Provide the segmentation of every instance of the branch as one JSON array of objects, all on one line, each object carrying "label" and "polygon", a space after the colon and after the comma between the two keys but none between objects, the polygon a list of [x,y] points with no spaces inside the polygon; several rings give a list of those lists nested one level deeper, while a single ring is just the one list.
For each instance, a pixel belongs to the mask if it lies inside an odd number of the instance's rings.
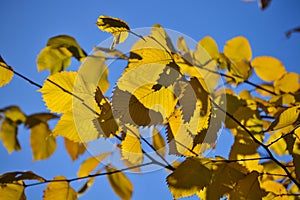
[{"label": "branch", "polygon": [[29,184],[24,184],[24,187],[29,187],[37,185],[39,185],[52,182],[71,182],[80,180],[89,178],[96,177],[100,176],[109,175],[121,172],[133,169],[154,164],[153,162],[150,162],[142,164],[135,166],[133,166],[117,170],[109,172],[101,173],[90,174],[90,175],[79,177],[69,179],[53,180],[46,180],[42,182],[40,182]]},{"label": "branch", "polygon": [[294,134],[294,130],[299,127],[295,127],[293,130],[288,133],[281,135],[282,136],[278,138],[273,141],[267,145],[265,146],[269,147],[280,140],[291,134]]},{"label": "branch", "polygon": [[272,158],[268,157],[260,157],[258,158],[248,158],[240,159],[224,160],[211,160],[212,163],[216,163],[221,162],[229,163],[233,162],[246,161],[262,160],[269,160]]},{"label": "branch", "polygon": [[220,110],[230,118],[236,123],[251,137],[253,141],[262,147],[267,153],[272,161],[276,163],[277,165],[283,169],[290,180],[294,182],[296,186],[300,189],[300,184],[292,175],[288,170],[287,167],[274,157],[272,153],[268,147],[268,146],[263,143],[256,138],[244,125],[231,114],[226,111],[216,103],[215,103],[213,99],[211,99],[211,102]]}]

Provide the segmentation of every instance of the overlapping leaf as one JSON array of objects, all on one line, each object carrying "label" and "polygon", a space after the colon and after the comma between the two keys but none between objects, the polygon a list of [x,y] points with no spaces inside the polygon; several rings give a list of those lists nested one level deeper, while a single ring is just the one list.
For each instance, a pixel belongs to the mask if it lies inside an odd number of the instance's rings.
[{"label": "overlapping leaf", "polygon": [[58,176],[54,177],[54,181],[49,183],[44,191],[43,200],[77,200],[77,194],[75,190],[71,187],[64,176]]},{"label": "overlapping leaf", "polygon": [[20,181],[18,182],[6,184],[0,184],[0,199],[7,200],[26,200],[26,197],[24,191],[25,188],[22,181]]},{"label": "overlapping leaf", "polygon": [[66,138],[64,140],[65,148],[67,151],[72,160],[73,161],[77,160],[80,155],[84,154],[86,150],[86,146],[84,146],[88,144],[78,143],[80,142],[74,142]]},{"label": "overlapping leaf", "polygon": [[0,87],[1,87],[9,83],[11,80],[13,76],[14,75],[13,70],[10,66],[8,66],[1,56],[0,54]]}]

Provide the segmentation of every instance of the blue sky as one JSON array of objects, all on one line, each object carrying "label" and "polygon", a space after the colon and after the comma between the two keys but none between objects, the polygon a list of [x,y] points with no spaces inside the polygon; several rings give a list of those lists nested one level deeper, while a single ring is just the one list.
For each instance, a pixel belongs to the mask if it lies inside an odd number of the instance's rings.
[{"label": "blue sky", "polygon": [[[67,0],[35,1],[31,0],[23,1],[13,0],[9,1],[2,1],[1,5],[0,18],[1,29],[0,34],[0,53],[6,62],[19,72],[42,84],[48,75],[48,71],[37,73],[36,59],[39,52],[46,44],[48,38],[61,34],[67,34],[74,37],[86,52],[90,52],[93,47],[109,37],[108,33],[101,32],[94,24],[100,14],[122,18],[133,28],[149,27],[157,23],[166,28],[172,29],[183,33],[197,41],[206,35],[213,36],[221,51],[226,41],[238,35],[242,35],[249,39],[252,48],[253,56],[266,55],[274,56],[282,61],[288,71],[299,72],[300,42],[300,34],[295,34],[288,40],[283,33],[289,29],[300,26],[300,2],[296,0],[285,1],[281,0],[273,0],[269,8],[262,12],[258,7],[257,2],[246,3],[239,0],[227,0],[171,1],[154,0],[150,1],[111,1],[91,0],[87,1]],[[0,173],[17,170],[32,170],[48,179],[60,174],[69,177],[75,177],[80,164],[83,158],[75,162],[71,161],[65,151],[63,143],[60,139],[56,153],[47,161],[32,162],[32,158],[29,143],[29,131],[20,126],[19,134],[22,150],[9,155],[1,144],[0,151],[1,158]],[[35,91],[38,89],[15,76],[10,84],[0,89],[0,108],[10,105],[18,105],[28,115],[36,112],[47,111],[39,93]],[[172,199],[165,183],[165,178],[167,174],[164,170],[138,175],[128,174],[134,185],[133,199]],[[91,199],[100,198],[107,199],[118,199],[112,191],[105,177],[98,177],[94,186],[80,199]],[[44,185],[26,189],[27,199],[41,199]],[[71,69],[76,70],[81,64],[73,59]],[[230,144],[222,140],[222,135],[217,145],[230,147]]]}]

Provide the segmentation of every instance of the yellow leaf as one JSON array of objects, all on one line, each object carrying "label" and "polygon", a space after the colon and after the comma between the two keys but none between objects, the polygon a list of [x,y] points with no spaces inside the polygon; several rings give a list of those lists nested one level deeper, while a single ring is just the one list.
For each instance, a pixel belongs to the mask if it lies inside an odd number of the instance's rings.
[{"label": "yellow leaf", "polygon": [[225,55],[232,60],[236,61],[240,61],[244,60],[246,61],[250,61],[252,57],[252,51],[249,42],[246,38],[242,36],[238,36],[227,41],[224,47],[224,51],[223,49]]},{"label": "yellow leaf", "polygon": [[158,154],[164,157],[166,154],[166,144],[164,139],[156,127],[155,127],[152,132],[152,142],[153,146],[155,149],[157,154]]},{"label": "yellow leaf", "polygon": [[43,160],[48,158],[55,152],[56,146],[56,139],[51,135],[51,131],[47,123],[41,123],[31,128],[30,142],[33,155],[33,160]]},{"label": "yellow leaf", "polygon": [[201,190],[209,184],[211,180],[212,174],[211,167],[205,159],[193,158],[188,158],[178,166],[167,178],[167,183],[170,190],[175,199],[185,197],[187,197],[195,194]]},{"label": "yellow leaf", "polygon": [[[79,188],[77,192],[78,196],[79,196],[83,194],[93,185],[94,181],[94,179],[97,177],[93,177],[91,178],[90,178],[82,185],[80,189]],[[97,171],[97,173],[100,173],[100,171]]]},{"label": "yellow leaf", "polygon": [[[49,183],[44,191],[43,200],[77,200],[77,194],[75,190],[71,187],[64,176],[57,176],[52,179],[56,181],[55,182],[51,182]],[[60,180],[62,181],[57,181]]]},{"label": "yellow leaf", "polygon": [[87,55],[85,51],[82,49],[74,38],[68,35],[59,35],[54,37],[53,37],[48,40],[47,45],[53,48],[60,49],[58,48],[64,47],[68,49],[72,54],[72,56],[76,58],[78,61],[82,61]]},{"label": "yellow leaf", "polygon": [[42,177],[36,174],[31,171],[26,171],[22,172],[16,171],[18,172],[10,172],[3,174],[0,175],[0,183],[2,184],[13,183],[22,180],[37,180],[41,182],[45,182],[46,180]]},{"label": "yellow leaf", "polygon": [[177,46],[178,50],[182,51],[184,53],[188,53],[189,51],[189,49],[184,38],[184,36],[183,38],[182,36],[178,38],[177,42]]},{"label": "yellow leaf", "polygon": [[261,188],[265,190],[268,194],[262,198],[264,199],[262,200],[267,200],[271,199],[276,200],[288,200],[289,198],[289,197],[284,195],[282,196],[277,196],[283,194],[287,194],[286,188],[281,184],[277,182],[269,180],[268,180],[261,183]]},{"label": "yellow leaf", "polygon": [[292,125],[298,120],[300,112],[300,106],[294,106],[286,109],[282,112],[276,117],[275,121],[273,121],[268,129],[269,131],[276,130]]},{"label": "yellow leaf", "polygon": [[289,72],[285,74],[281,77],[281,78],[274,81],[274,85],[275,89],[279,90],[286,93],[293,93],[297,91],[298,91],[300,85],[299,84],[299,75],[297,73]]},{"label": "yellow leaf", "polygon": [[7,107],[6,107],[2,109],[0,109],[0,112],[4,112],[3,113],[5,116],[7,118],[14,122],[18,123],[16,124],[24,123],[26,120],[26,116],[21,109],[17,106],[9,106]]},{"label": "yellow leaf", "polygon": [[211,57],[215,59],[219,57],[219,52],[217,44],[213,38],[209,36],[206,36],[200,40],[199,44],[202,45],[202,46],[208,53]]},{"label": "yellow leaf", "polygon": [[212,180],[209,186],[207,187],[206,194],[207,199],[219,199],[225,195],[230,193],[238,181],[244,178],[248,172],[248,170],[241,165],[237,163],[220,163],[215,166],[217,167],[213,172]]},{"label": "yellow leaf", "polygon": [[46,69],[50,70],[50,73],[53,74],[64,70],[71,64],[71,60],[72,54],[66,47],[53,48],[50,46],[48,46],[43,49],[40,52],[37,58],[37,67],[39,72]]},{"label": "yellow leaf", "polygon": [[259,78],[263,79],[262,80],[270,82],[278,79],[286,73],[285,67],[284,66],[281,62],[281,61],[273,57],[267,56],[259,56],[261,57],[257,57],[252,60],[251,65],[254,69]]},{"label": "yellow leaf", "polygon": [[87,144],[80,143],[78,142],[74,142],[66,138],[64,138],[64,141],[65,147],[68,153],[72,160],[73,161],[77,160],[80,155],[84,154],[84,153],[86,150],[86,146]]},{"label": "yellow leaf", "polygon": [[[238,84],[243,82],[248,79],[251,75],[252,74],[252,70],[249,62],[244,60],[240,60],[242,61],[238,61],[231,63],[231,64],[228,70],[230,70],[229,71],[228,75],[235,78],[234,79],[235,83]],[[229,80],[227,81],[231,81],[230,78],[226,78]]]},{"label": "yellow leaf", "polygon": [[126,135],[124,140],[122,141],[121,146],[122,159],[126,159],[127,160],[134,165],[138,165],[142,163],[144,158],[143,159],[142,145],[139,138],[140,134],[138,130],[139,129],[128,125]]},{"label": "yellow leaf", "polygon": [[261,194],[263,193],[261,190],[260,185],[258,180],[259,174],[257,171],[252,171],[252,172],[242,179],[239,180],[232,190],[229,195],[231,200],[261,200],[263,195]]},{"label": "yellow leaf", "polygon": [[242,155],[238,154],[237,156],[237,160],[241,160],[243,159],[247,161],[239,161],[237,162],[244,166],[250,171],[255,171],[253,170],[260,172],[264,171],[263,170],[263,166],[259,164],[259,160],[258,159],[256,160],[251,160],[249,159],[254,159],[262,157],[257,153],[250,155]]},{"label": "yellow leaf", "polygon": [[9,83],[11,80],[14,74],[13,71],[12,67],[8,66],[0,55],[0,87],[1,87]]},{"label": "yellow leaf", "polygon": [[[74,89],[74,84],[77,74],[77,72],[62,72],[49,76],[48,78],[44,83],[43,87],[39,90],[42,94],[43,99],[49,110],[53,112],[62,113],[64,113],[71,110],[72,108],[72,95],[69,93],[72,93]],[[61,90],[63,88],[65,91]],[[69,92],[64,92],[67,91]]]},{"label": "yellow leaf", "polygon": [[[273,84],[269,84],[263,83],[265,84],[259,84],[259,86],[267,90],[268,90],[268,91],[262,90],[264,89],[256,88],[256,91],[262,95],[263,96],[271,96],[274,94],[270,93],[271,92],[275,92],[275,88],[274,88]],[[269,90],[270,92],[268,92]]]},{"label": "yellow leaf", "polygon": [[97,167],[105,158],[111,154],[112,153],[107,152],[106,153],[102,153],[96,156],[90,157],[85,160],[81,163],[80,167],[77,173],[78,177],[83,177],[89,175],[93,170],[97,168]]},{"label": "yellow leaf", "polygon": [[[274,132],[269,138],[267,142],[265,143],[268,145],[272,143],[273,143],[270,147],[275,153],[279,155],[283,155],[288,154],[287,147],[287,145],[284,139],[278,139],[282,137],[282,135],[289,133],[293,128],[292,126],[288,126],[284,128],[283,128],[279,131]],[[276,141],[275,143],[273,142]]]},{"label": "yellow leaf", "polygon": [[120,19],[102,15],[100,16],[99,16],[97,21],[96,24],[100,30],[113,34],[114,38],[113,45],[112,43],[111,49],[115,49],[114,48],[115,45],[123,42],[127,39],[128,35],[128,31],[130,30],[129,25],[124,21]]},{"label": "yellow leaf", "polygon": [[107,177],[112,188],[117,195],[123,200],[127,200],[131,199],[133,190],[133,185],[123,172],[119,171],[115,173],[113,172],[117,171],[117,169],[113,167],[108,167],[107,165],[106,170],[108,174]]},{"label": "yellow leaf", "polygon": [[12,153],[15,149],[17,151],[21,150],[21,148],[19,142],[17,138],[17,131],[18,129],[17,124],[9,119],[5,118],[2,123],[1,125],[0,134],[1,139],[4,145],[8,152],[8,153]]},{"label": "yellow leaf", "polygon": [[22,182],[15,182],[17,183],[4,184],[0,184],[0,199],[3,200],[26,200],[26,197],[24,191],[25,188]]},{"label": "yellow leaf", "polygon": [[40,123],[47,123],[48,120],[59,118],[57,115],[50,113],[37,113],[27,116],[27,118],[25,124],[28,128],[32,128],[34,126],[39,124]]}]

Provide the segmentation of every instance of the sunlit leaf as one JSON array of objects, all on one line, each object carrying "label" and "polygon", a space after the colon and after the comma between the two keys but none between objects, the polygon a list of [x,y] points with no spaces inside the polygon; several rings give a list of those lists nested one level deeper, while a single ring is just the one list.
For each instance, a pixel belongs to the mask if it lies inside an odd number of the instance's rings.
[{"label": "sunlit leaf", "polygon": [[26,120],[26,116],[21,109],[17,106],[10,106],[6,107],[2,109],[0,109],[0,113],[1,111],[5,116],[7,118],[14,122],[18,123],[16,124],[24,123]]},{"label": "sunlit leaf", "polygon": [[1,87],[9,83],[11,80],[14,74],[12,70],[13,70],[12,67],[8,66],[1,56],[0,54],[0,87]]},{"label": "sunlit leaf", "polygon": [[178,50],[182,51],[184,53],[188,53],[189,51],[189,49],[184,38],[185,37],[179,37],[177,41],[177,46]]},{"label": "sunlit leaf", "polygon": [[272,123],[268,129],[268,130],[272,131],[273,130],[277,130],[287,126],[293,125],[299,118],[300,110],[300,106],[294,106],[286,109],[282,112],[276,118]]},{"label": "sunlit leaf", "polygon": [[5,200],[26,200],[26,197],[24,191],[25,188],[22,182],[21,181],[17,182],[8,184],[0,184],[0,199]]},{"label": "sunlit leaf", "polygon": [[78,177],[83,177],[89,175],[93,170],[97,168],[97,167],[105,158],[111,154],[112,153],[106,152],[105,153],[101,153],[101,154],[90,157],[84,160],[80,166],[80,167],[77,173]]},{"label": "sunlit leaf", "polygon": [[120,198],[124,200],[128,200],[131,199],[133,191],[133,186],[131,182],[126,176],[123,172],[119,171],[120,172],[112,173],[118,170],[116,168],[107,166],[106,169],[107,173],[108,173],[107,177],[111,186],[114,191]]},{"label": "sunlit leaf", "polygon": [[72,160],[73,161],[77,160],[80,155],[84,154],[86,150],[86,146],[84,146],[88,144],[78,143],[80,142],[74,142],[66,138],[64,138],[64,141],[65,147],[68,153]]},{"label": "sunlit leaf", "polygon": [[278,79],[286,73],[285,67],[284,66],[281,61],[273,57],[269,56],[259,56],[261,57],[257,57],[252,60],[251,65],[254,69],[259,78],[263,79],[262,80],[270,82]]},{"label": "sunlit leaf", "polygon": [[166,144],[164,139],[156,127],[155,127],[152,132],[152,142],[153,146],[157,152],[157,154],[158,154],[164,157],[166,154]]},{"label": "sunlit leaf", "polygon": [[48,46],[43,49],[40,52],[37,58],[37,65],[38,71],[46,70],[46,69],[50,70],[50,73],[53,74],[65,70],[71,64],[71,60],[72,54],[66,47],[54,48],[50,47],[52,46]]},{"label": "sunlit leaf", "polygon": [[40,123],[47,123],[47,121],[50,121],[48,120],[59,118],[57,115],[50,113],[37,113],[27,116],[27,118],[25,122],[25,125],[29,128],[31,128]]},{"label": "sunlit leaf", "polygon": [[68,49],[72,54],[72,56],[76,58],[79,61],[83,61],[83,60],[87,55],[87,54],[80,46],[74,38],[68,35],[60,35],[53,37],[48,40],[47,45],[53,48],[60,49],[58,48],[64,47]]},{"label": "sunlit leaf", "polygon": [[[263,173],[277,174],[282,175],[280,174],[285,174],[285,171],[275,163],[272,161],[268,161],[266,162],[261,163],[262,167],[263,165]],[[275,180],[282,179],[282,176],[272,176],[272,179]],[[268,176],[264,176],[261,178],[267,179],[270,177]]]},{"label": "sunlit leaf", "polygon": [[[71,110],[72,108],[72,95],[69,93],[72,93],[74,89],[74,84],[77,74],[77,72],[60,72],[62,73],[57,73],[48,77],[48,78],[44,83],[43,87],[39,90],[42,94],[43,99],[49,110],[53,112],[62,113],[64,113]],[[69,91],[67,92],[64,91]]]},{"label": "sunlit leaf", "polygon": [[207,51],[210,56],[215,59],[219,57],[219,52],[217,44],[213,38],[209,36],[206,36],[200,40],[199,43],[200,44],[201,44],[203,48]]},{"label": "sunlit leaf", "polygon": [[256,90],[257,92],[264,96],[271,96],[273,91],[274,92],[275,92],[275,88],[274,88],[273,84],[268,84],[264,83],[266,84],[260,84],[259,86],[264,89],[256,88]]},{"label": "sunlit leaf", "polygon": [[[285,187],[281,184],[277,182],[269,180],[268,180],[261,183],[261,188],[265,190],[268,194],[267,195],[263,197],[263,200],[273,199],[276,200],[288,200],[289,198],[290,197],[283,195],[288,193]],[[278,196],[278,195],[282,195],[283,196]]]},{"label": "sunlit leaf", "polygon": [[285,74],[279,79],[275,80],[274,85],[275,89],[276,89],[283,92],[288,93],[293,93],[297,91],[298,91],[299,87],[300,87],[299,82],[299,75],[296,73],[290,72]]},{"label": "sunlit leaf", "polygon": [[[44,191],[43,200],[77,200],[77,194],[75,190],[71,187],[64,176],[57,176],[52,179],[56,181],[55,182],[51,182],[49,183]],[[60,181],[57,180],[62,180]]]},{"label": "sunlit leaf", "polygon": [[[239,161],[237,162],[244,166],[250,171],[254,171],[254,170],[258,172],[262,172],[263,170],[263,166],[259,164],[260,160],[258,159],[262,157],[258,154],[260,153],[254,153],[256,154],[248,155],[242,155],[238,154],[237,156],[237,160],[247,160],[245,161]],[[254,160],[251,160],[252,159]]]},{"label": "sunlit leaf", "polygon": [[127,39],[128,35],[128,31],[130,30],[129,25],[124,21],[120,19],[102,15],[100,16],[99,16],[96,24],[100,30],[113,34],[114,38],[113,45],[112,43],[111,49],[115,49],[114,48],[115,45],[123,42]]},{"label": "sunlit leaf", "polygon": [[226,194],[230,193],[233,189],[237,182],[242,179],[247,175],[248,171],[246,168],[241,165],[237,163],[220,163],[216,165],[218,166],[217,167],[213,172],[212,179],[210,185],[207,187],[206,194],[207,199],[219,199]]},{"label": "sunlit leaf", "polygon": [[211,167],[209,163],[204,159],[202,160],[198,158],[188,158],[178,166],[167,178],[167,183],[170,190],[175,199],[183,197],[187,197],[195,194],[209,184],[211,180],[212,174]]},{"label": "sunlit leaf", "polygon": [[17,134],[18,128],[17,124],[9,119],[5,118],[1,123],[0,136],[4,146],[7,149],[8,153],[12,153],[13,151],[17,151],[21,150],[21,148],[19,142],[17,138]]},{"label": "sunlit leaf", "polygon": [[55,152],[56,148],[56,141],[55,137],[51,135],[51,131],[47,123],[41,123],[37,125],[36,125],[31,128],[30,142],[33,155],[33,160],[42,160],[46,159],[52,155]]},{"label": "sunlit leaf", "polygon": [[237,61],[241,61],[245,60],[246,61],[250,61],[252,57],[252,51],[249,42],[246,38],[242,36],[238,36],[227,41],[224,47],[224,51],[223,49],[225,55],[232,60]]},{"label": "sunlit leaf", "polygon": [[140,134],[137,128],[133,127],[128,127],[125,138],[122,142],[121,145],[121,149],[122,157],[127,160],[134,165],[138,165],[142,163],[144,158],[142,150],[142,145],[140,141]]},{"label": "sunlit leaf", "polygon": [[3,174],[0,175],[0,183],[3,184],[11,183],[16,182],[22,180],[37,180],[41,182],[47,181],[44,178],[36,174],[31,171],[26,171],[22,172],[16,171],[18,172],[10,172]]},{"label": "sunlit leaf", "polygon": [[239,180],[232,190],[229,195],[231,200],[238,200],[242,199],[247,200],[258,200],[262,199],[262,193],[258,179],[259,175],[260,174],[256,171],[252,171],[252,172],[242,179]]},{"label": "sunlit leaf", "polygon": [[[242,83],[250,77],[252,73],[251,67],[249,62],[244,60],[240,60],[242,61],[233,62],[229,67],[229,73],[227,75],[234,77],[234,80],[236,84]],[[228,78],[227,78],[229,83],[231,80]]]}]

